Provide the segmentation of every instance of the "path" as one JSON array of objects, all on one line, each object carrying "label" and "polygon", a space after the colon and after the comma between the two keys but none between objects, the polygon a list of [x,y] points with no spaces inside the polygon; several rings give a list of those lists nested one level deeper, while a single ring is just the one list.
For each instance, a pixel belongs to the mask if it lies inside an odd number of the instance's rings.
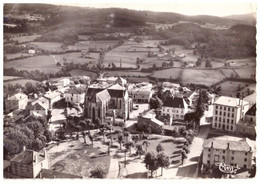
[{"label": "path", "polygon": [[57,61],[55,57],[56,56],[50,55],[54,60],[55,62],[55,66],[57,63]]},{"label": "path", "polygon": [[119,170],[119,166],[118,159],[111,158],[109,170],[107,177],[109,179],[114,179],[118,178]]}]

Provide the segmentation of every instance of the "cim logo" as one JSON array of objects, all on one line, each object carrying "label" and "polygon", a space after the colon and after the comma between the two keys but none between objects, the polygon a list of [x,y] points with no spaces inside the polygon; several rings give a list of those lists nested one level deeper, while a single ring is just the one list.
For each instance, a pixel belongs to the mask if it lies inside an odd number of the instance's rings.
[{"label": "cim logo", "polygon": [[214,165],[218,166],[220,171],[224,173],[233,174],[231,173],[236,173],[236,171],[240,169],[238,166],[234,166],[228,165],[223,162],[221,163],[217,163]]}]

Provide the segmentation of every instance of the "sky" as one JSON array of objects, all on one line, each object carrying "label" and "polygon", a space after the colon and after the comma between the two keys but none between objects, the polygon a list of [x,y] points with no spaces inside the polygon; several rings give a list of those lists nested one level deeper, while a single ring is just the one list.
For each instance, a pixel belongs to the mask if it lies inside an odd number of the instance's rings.
[{"label": "sky", "polygon": [[253,12],[257,12],[256,11],[257,2],[253,0],[220,0],[216,1],[192,0],[181,0],[183,1],[175,0],[148,0],[150,1],[142,0],[97,0],[93,1],[93,0],[82,1],[76,0],[72,2],[66,0],[60,1],[60,2],[56,0],[54,4],[63,5],[68,5],[85,7],[102,8],[117,7],[121,8],[125,8],[139,10],[147,10],[161,12],[173,12],[188,15],[206,15],[221,16],[225,16],[239,14],[245,14]]}]

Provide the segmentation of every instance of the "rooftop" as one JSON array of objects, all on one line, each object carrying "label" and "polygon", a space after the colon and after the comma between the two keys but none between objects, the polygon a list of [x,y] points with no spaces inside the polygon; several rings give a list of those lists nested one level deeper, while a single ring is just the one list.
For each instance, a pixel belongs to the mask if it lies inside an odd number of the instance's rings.
[{"label": "rooftop", "polygon": [[108,89],[104,90],[100,92],[99,91],[96,95],[97,102],[99,99],[102,103],[103,100],[107,100],[111,98],[111,97],[108,91],[106,90]]},{"label": "rooftop", "polygon": [[[218,98],[217,99],[214,103],[215,104],[223,105],[232,107],[236,107],[240,105],[238,104],[242,104],[242,100],[241,100],[237,98],[230,97],[224,96],[222,96]],[[247,103],[247,101],[243,101],[243,104]]]},{"label": "rooftop", "polygon": [[8,100],[14,100],[19,101],[24,99],[28,97],[24,94],[22,93],[18,93],[10,97],[8,97]]},{"label": "rooftop", "polygon": [[73,87],[67,90],[66,93],[73,94],[81,94],[85,93],[85,88],[81,86],[79,87]]},{"label": "rooftop", "polygon": [[246,113],[246,115],[255,116],[256,116],[256,104],[254,104]]},{"label": "rooftop", "polygon": [[[11,162],[15,162],[29,165],[32,165],[39,162],[43,161],[45,159],[43,155],[38,152],[32,150],[26,149],[26,150],[17,155],[13,158],[12,157]],[[37,162],[33,161],[36,160],[33,158],[37,157]]]},{"label": "rooftop", "polygon": [[184,108],[184,100],[183,98],[175,97],[174,98],[170,98],[165,101],[163,105],[165,107],[181,108]]},{"label": "rooftop", "polygon": [[54,92],[48,92],[45,94],[44,95],[45,98],[50,99],[57,98],[55,97],[60,96],[61,93],[56,91],[52,91]]},{"label": "rooftop", "polygon": [[218,149],[224,149],[222,150],[229,149],[235,151],[242,151],[249,152],[250,150],[253,151],[255,147],[254,143],[249,139],[247,138],[243,138],[228,136],[219,136],[221,137],[216,137],[208,139],[204,141],[203,147],[210,148],[212,147],[212,143],[213,144],[213,148]]}]

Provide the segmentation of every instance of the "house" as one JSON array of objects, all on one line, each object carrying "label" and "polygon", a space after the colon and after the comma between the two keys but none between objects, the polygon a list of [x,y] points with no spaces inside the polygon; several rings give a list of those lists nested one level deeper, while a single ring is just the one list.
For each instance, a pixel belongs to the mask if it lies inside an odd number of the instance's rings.
[{"label": "house", "polygon": [[237,131],[236,130],[237,124],[240,120],[245,114],[248,110],[250,106],[248,102],[237,98],[228,97],[224,96],[221,96],[214,101],[213,106],[213,117],[212,128],[215,129],[223,130],[233,132]]},{"label": "house", "polygon": [[131,100],[128,95],[126,88],[118,84],[111,84],[102,82],[101,84],[94,84],[89,86],[86,94],[85,105],[85,113],[88,118],[92,118],[90,119],[95,122],[98,117],[103,123],[105,120],[105,118],[107,114],[114,115],[115,117],[119,117],[125,119],[129,118],[129,114],[131,110]]},{"label": "house", "polygon": [[172,98],[168,98],[164,103],[161,110],[162,115],[167,116],[168,116],[172,119],[170,119],[170,124],[172,120],[184,120],[184,117],[185,115],[188,111],[188,105],[185,100],[184,98],[180,97],[176,97]]},{"label": "house", "polygon": [[10,160],[10,173],[12,178],[36,178],[42,169],[49,169],[49,160],[45,151],[42,153],[37,152],[32,150],[26,149],[24,149],[23,152],[20,153]]},{"label": "house", "polygon": [[37,52],[33,49],[29,49],[28,52],[30,54],[35,54]]},{"label": "house", "polygon": [[19,109],[25,109],[26,106],[28,102],[28,96],[22,93],[18,93],[10,97],[8,96],[6,100],[5,98],[5,110],[8,114],[9,113],[12,111]]},{"label": "house", "polygon": [[234,166],[238,166],[239,168],[243,168],[250,169],[252,165],[252,160],[254,159],[255,153],[255,143],[247,138],[242,138],[227,136],[220,136],[222,137],[217,137],[208,139],[204,141],[203,148],[203,153],[202,162],[204,166],[212,168],[218,163],[224,163],[228,165]]},{"label": "house", "polygon": [[38,101],[38,102],[29,103],[26,108],[26,110],[30,111],[30,114],[36,113],[41,115],[43,116],[47,116],[48,109],[48,105]]},{"label": "house", "polygon": [[139,114],[138,118],[137,129],[141,131],[147,131],[148,127],[151,127],[151,129],[153,133],[161,134],[162,127],[164,126],[164,123],[156,118],[156,114],[154,110],[155,109],[152,109]]},{"label": "house", "polygon": [[152,89],[152,85],[153,84],[144,82],[142,83],[136,84],[132,84],[128,86],[128,89],[129,95],[133,100],[133,102],[140,103],[149,103],[154,91]]},{"label": "house", "polygon": [[96,80],[100,83],[104,82],[109,83],[115,84],[117,83],[123,87],[125,87],[126,83],[127,83],[126,79],[125,79],[121,77],[102,77],[104,78],[99,78]]},{"label": "house", "polygon": [[255,136],[256,136],[256,105],[255,103],[246,113],[244,117],[239,121],[236,128],[237,132],[244,135]]},{"label": "house", "polygon": [[53,78],[48,81],[50,85],[59,86],[60,86],[64,87],[69,85],[70,83],[70,79],[67,77],[62,77],[60,78]]},{"label": "house", "polygon": [[50,91],[43,95],[44,98],[48,100],[49,109],[52,109],[52,105],[56,102],[62,99],[61,94],[60,92],[56,91]]},{"label": "house", "polygon": [[69,89],[65,92],[65,101],[68,102],[74,103],[77,104],[83,104],[85,100],[85,87],[81,86],[79,87],[73,87]]}]

